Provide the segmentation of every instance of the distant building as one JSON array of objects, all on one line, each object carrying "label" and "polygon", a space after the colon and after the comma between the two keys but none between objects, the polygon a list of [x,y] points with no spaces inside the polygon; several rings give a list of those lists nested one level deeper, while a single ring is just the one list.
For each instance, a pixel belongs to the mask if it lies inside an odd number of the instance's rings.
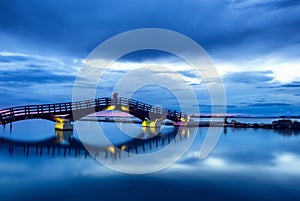
[{"label": "distant building", "polygon": [[291,129],[292,127],[293,122],[291,120],[287,120],[283,119],[284,120],[280,120],[274,121],[272,122],[273,128],[278,129]]}]

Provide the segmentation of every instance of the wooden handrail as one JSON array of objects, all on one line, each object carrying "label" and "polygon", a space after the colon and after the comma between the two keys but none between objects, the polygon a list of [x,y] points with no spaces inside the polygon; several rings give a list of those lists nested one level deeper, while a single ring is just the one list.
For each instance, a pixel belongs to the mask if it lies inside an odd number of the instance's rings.
[{"label": "wooden handrail", "polygon": [[132,99],[125,98],[121,97],[116,99],[105,97],[107,98],[100,98],[74,102],[57,103],[51,104],[32,105],[18,106],[4,109],[0,110],[0,123],[4,124],[7,122],[12,122],[13,118],[17,117],[21,119],[24,115],[24,119],[29,118],[33,118],[38,115],[42,115],[42,117],[46,115],[54,115],[66,113],[66,114],[70,114],[76,111],[93,108],[100,107],[107,107],[114,104],[124,106],[129,108],[129,110],[133,110],[136,112],[152,113],[160,115],[165,115],[170,119],[176,120],[184,116],[187,116],[187,114],[180,111],[151,105]]}]

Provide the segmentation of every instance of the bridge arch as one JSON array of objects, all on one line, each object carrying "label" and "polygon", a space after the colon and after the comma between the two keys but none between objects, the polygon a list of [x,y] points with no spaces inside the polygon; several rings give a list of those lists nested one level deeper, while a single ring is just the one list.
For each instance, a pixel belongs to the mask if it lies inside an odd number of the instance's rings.
[{"label": "bridge arch", "polygon": [[168,119],[174,122],[186,122],[188,119],[188,114],[175,110],[160,107],[151,105],[131,99],[125,98],[110,98],[106,97],[104,98],[100,98],[89,100],[74,102],[57,103],[53,104],[31,105],[20,106],[8,108],[0,110],[0,124],[4,125],[10,123],[23,120],[30,119],[43,119],[53,121],[55,122],[59,121],[59,116],[63,116],[64,118],[72,121],[76,121],[80,119],[85,116],[98,112],[106,110],[116,110],[126,112],[142,120],[143,121],[147,119],[152,120],[158,119],[163,120]]}]

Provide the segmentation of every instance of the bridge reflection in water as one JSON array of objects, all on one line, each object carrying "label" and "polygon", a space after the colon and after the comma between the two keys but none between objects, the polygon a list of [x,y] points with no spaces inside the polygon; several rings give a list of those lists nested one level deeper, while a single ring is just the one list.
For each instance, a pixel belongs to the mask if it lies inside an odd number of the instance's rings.
[{"label": "bridge reflection in water", "polygon": [[[11,155],[18,155],[29,157],[43,157],[47,156],[54,157],[89,157],[96,158],[101,157],[105,159],[117,160],[124,158],[133,157],[141,154],[145,154],[157,152],[168,146],[177,146],[192,139],[192,137],[196,135],[196,129],[187,127],[174,127],[170,130],[161,132],[160,128],[154,128],[144,127],[138,137],[139,138],[133,138],[129,137],[126,141],[117,143],[112,142],[113,146],[98,145],[83,143],[78,139],[73,136],[73,131],[63,131],[55,130],[56,136],[47,139],[36,141],[26,141],[10,139],[2,136],[0,136],[0,153],[5,153]],[[89,153],[86,148],[86,147],[88,147]]]}]

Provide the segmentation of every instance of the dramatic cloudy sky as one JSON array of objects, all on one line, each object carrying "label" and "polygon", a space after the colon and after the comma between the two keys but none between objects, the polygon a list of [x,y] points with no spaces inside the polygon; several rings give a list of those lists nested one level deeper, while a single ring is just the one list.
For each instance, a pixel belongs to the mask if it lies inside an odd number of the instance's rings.
[{"label": "dramatic cloudy sky", "polygon": [[[169,29],[185,35],[199,43],[211,57],[223,81],[226,90],[227,108],[229,113],[272,114],[300,114],[300,108],[300,33],[300,0],[222,0],[148,1],[133,0],[129,1],[76,1],[40,1],[36,0],[20,1],[1,0],[0,5],[0,107],[24,104],[56,102],[71,100],[74,81],[80,67],[85,61],[90,52],[102,42],[111,37],[126,31],[143,28],[158,28]],[[147,52],[142,54],[134,54],[118,62],[115,68],[107,77],[107,87],[99,94],[105,96],[110,95],[111,91],[110,81],[119,79],[126,70],[130,70],[130,66],[158,63],[170,67],[177,66],[176,72],[182,75],[195,90],[204,111],[210,103],[202,91],[203,85],[189,68],[173,59],[168,55]],[[136,97],[150,103],[160,104],[165,106],[174,104],[171,99],[162,103],[158,101],[162,94],[156,92],[155,86],[143,87]],[[165,73],[166,78],[171,77],[172,73]]]}]

